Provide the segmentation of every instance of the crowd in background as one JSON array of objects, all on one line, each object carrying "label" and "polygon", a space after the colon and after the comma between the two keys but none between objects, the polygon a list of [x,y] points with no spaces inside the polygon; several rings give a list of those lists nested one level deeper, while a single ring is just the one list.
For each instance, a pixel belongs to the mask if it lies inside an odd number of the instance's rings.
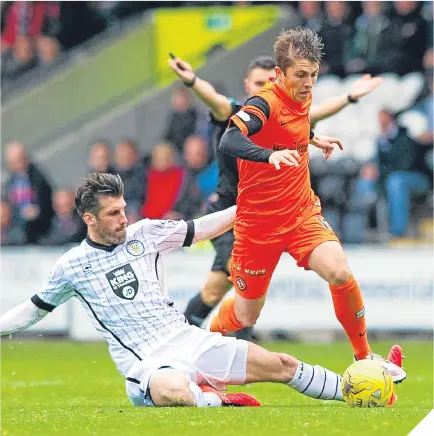
[{"label": "crowd in background", "polygon": [[[342,76],[354,73],[368,71],[375,74],[393,72],[401,75],[414,71],[422,71],[422,57],[428,47],[432,45],[433,22],[432,17],[432,2],[400,1],[391,2],[373,1],[352,2],[340,1],[302,1],[298,2],[281,2],[280,5],[289,9],[291,22],[310,27],[321,36],[327,48],[320,73]],[[18,77],[33,67],[53,64],[61,52],[75,47],[111,26],[119,26],[125,18],[158,7],[174,7],[212,5],[247,5],[253,2],[244,1],[220,2],[201,2],[103,1],[99,2],[41,1],[5,1],[0,3],[2,10],[1,33],[2,78],[7,81]],[[254,2],[258,4],[268,2]]]},{"label": "crowd in background", "polygon": [[[405,73],[411,71],[423,71],[426,84],[411,106],[427,119],[428,130],[415,139],[397,121],[396,115],[385,109],[378,114],[379,135],[376,141],[376,158],[364,163],[348,157],[334,163],[316,159],[311,160],[312,185],[321,198],[324,214],[344,242],[366,242],[366,230],[379,228],[381,219],[378,205],[384,200],[389,235],[398,238],[408,235],[415,205],[422,204],[432,197],[433,101],[433,77],[434,59],[431,40],[432,24],[424,16],[429,3],[407,2],[317,2],[305,1],[298,4],[299,21],[319,32],[333,52],[326,55],[322,72],[343,75],[365,71]],[[125,182],[125,198],[128,205],[127,213],[130,224],[142,218],[190,219],[202,214],[218,183],[218,167],[210,142],[210,131],[205,108],[194,101],[191,91],[180,85],[173,88],[170,114],[159,142],[147,156],[140,153],[140,138],[126,138],[113,145],[109,138],[96,138],[89,148],[88,172],[117,172]],[[70,187],[54,188],[43,172],[28,156],[25,144],[14,142],[6,147],[5,156],[10,176],[2,190],[1,206],[1,245],[62,245],[81,241],[85,235],[85,227],[74,209],[74,190]],[[38,2],[39,12],[34,9],[31,16],[38,19],[36,28],[29,25],[37,21],[26,21],[25,35],[19,33],[23,13],[28,2],[8,2],[2,30],[2,51],[7,48],[15,66],[24,43],[28,56],[37,56],[39,62],[44,62],[44,54],[57,52],[67,44],[60,36],[65,29],[56,22],[70,2]],[[137,12],[132,4],[142,2],[79,2],[86,13],[81,19],[97,20],[93,14],[97,8],[104,22],[101,28],[108,25],[112,13],[120,15]],[[9,45],[4,45],[5,34]]]}]

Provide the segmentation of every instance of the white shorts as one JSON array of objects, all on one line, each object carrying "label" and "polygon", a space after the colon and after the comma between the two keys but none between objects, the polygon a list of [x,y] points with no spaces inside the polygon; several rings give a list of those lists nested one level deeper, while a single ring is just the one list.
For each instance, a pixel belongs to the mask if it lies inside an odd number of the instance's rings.
[{"label": "white shorts", "polygon": [[149,381],[154,372],[163,368],[170,368],[184,373],[188,380],[192,381],[199,385],[209,385],[221,390],[225,389],[228,384],[244,384],[246,377],[246,371],[248,347],[248,342],[231,337],[225,337],[218,333],[211,333],[193,326],[172,338],[148,358],[135,364],[128,373],[126,384],[127,395],[135,406],[154,406],[149,393]]}]

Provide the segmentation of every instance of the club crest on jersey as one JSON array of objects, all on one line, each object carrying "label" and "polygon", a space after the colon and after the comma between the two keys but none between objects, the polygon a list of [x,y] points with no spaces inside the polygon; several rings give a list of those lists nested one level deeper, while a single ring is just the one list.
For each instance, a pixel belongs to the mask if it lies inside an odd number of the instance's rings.
[{"label": "club crest on jersey", "polygon": [[132,240],[127,243],[127,247],[126,248],[128,253],[135,256],[139,256],[143,254],[145,250],[144,249],[143,243],[138,240]]},{"label": "club crest on jersey", "polygon": [[139,287],[139,283],[137,278],[130,264],[125,265],[117,268],[107,273],[106,277],[114,293],[119,297],[123,299],[129,300],[133,300],[137,294]]}]

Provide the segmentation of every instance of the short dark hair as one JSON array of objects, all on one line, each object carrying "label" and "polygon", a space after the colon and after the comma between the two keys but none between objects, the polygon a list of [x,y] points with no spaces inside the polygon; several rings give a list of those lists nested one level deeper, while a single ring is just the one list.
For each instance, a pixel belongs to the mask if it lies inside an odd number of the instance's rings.
[{"label": "short dark hair", "polygon": [[254,69],[259,68],[267,70],[271,70],[275,68],[276,64],[274,60],[271,56],[259,56],[251,61],[248,68],[247,73],[248,74]]},{"label": "short dark hair", "polygon": [[284,73],[287,67],[291,66],[295,59],[305,59],[314,62],[320,63],[323,54],[322,50],[324,46],[320,37],[311,29],[304,27],[298,27],[296,28],[281,32],[276,41],[274,47],[275,57],[277,65]]},{"label": "short dark hair", "polygon": [[82,184],[76,191],[75,203],[75,207],[81,218],[87,212],[97,215],[99,208],[99,198],[106,196],[121,196],[124,192],[124,185],[121,178],[118,174],[104,173],[92,173],[87,176]]}]

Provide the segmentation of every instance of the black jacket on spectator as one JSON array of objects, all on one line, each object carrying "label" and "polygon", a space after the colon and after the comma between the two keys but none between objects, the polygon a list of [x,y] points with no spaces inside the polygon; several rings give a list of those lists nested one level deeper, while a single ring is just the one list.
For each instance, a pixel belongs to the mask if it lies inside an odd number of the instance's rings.
[{"label": "black jacket on spectator", "polygon": [[400,75],[404,75],[410,72],[422,70],[422,61],[424,53],[427,49],[428,37],[427,23],[417,13],[401,16],[396,14],[385,20],[384,25],[378,37],[377,44],[377,51],[374,62],[367,66],[370,73],[377,74],[388,72],[393,72]]},{"label": "black jacket on spectator", "polygon": [[133,209],[133,212],[139,214],[140,208],[145,201],[146,181],[146,170],[145,166],[141,161],[128,170],[117,170],[117,172],[121,177],[124,183],[124,198],[128,205],[128,210]]},{"label": "black jacket on spectator", "polygon": [[194,133],[198,116],[197,110],[193,108],[189,108],[186,112],[182,112],[172,111],[169,116],[169,119],[166,131],[164,135],[164,140],[172,144],[182,156],[184,140]]},{"label": "black jacket on spectator", "polygon": [[[26,222],[25,231],[28,244],[37,243],[40,237],[45,235],[49,231],[54,213],[52,202],[52,189],[48,181],[42,173],[34,164],[30,163],[28,167],[28,177],[32,189],[33,197],[32,203],[39,207],[39,214],[36,219]],[[14,181],[14,174],[12,174],[7,182],[6,187],[8,193]]]},{"label": "black jacket on spectator", "polygon": [[384,184],[388,176],[395,171],[418,171],[417,163],[419,159],[418,154],[420,148],[416,142],[409,137],[405,128],[398,126],[397,134],[394,138],[386,140],[380,137],[377,141],[377,154],[379,173],[379,178],[380,188],[384,190]]},{"label": "black jacket on spectator", "polygon": [[319,33],[325,45],[324,63],[329,67],[325,73],[337,75],[343,77],[346,75],[344,65],[347,59],[348,45],[351,40],[353,31],[350,25],[345,22],[342,22],[338,24],[334,24],[328,21],[325,21]]}]

